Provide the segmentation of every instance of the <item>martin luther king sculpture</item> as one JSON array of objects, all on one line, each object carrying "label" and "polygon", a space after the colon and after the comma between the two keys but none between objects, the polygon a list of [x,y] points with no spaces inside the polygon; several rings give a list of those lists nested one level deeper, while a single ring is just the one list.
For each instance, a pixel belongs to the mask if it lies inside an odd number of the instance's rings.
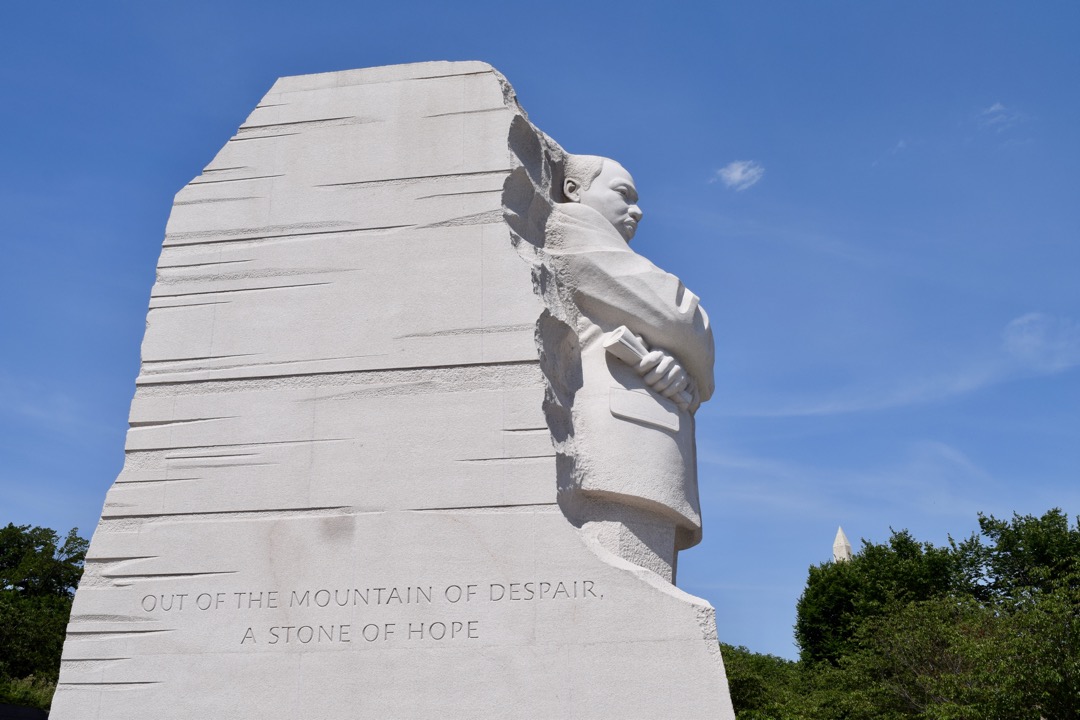
[{"label": "martin luther king sculpture", "polygon": [[549,385],[546,412],[560,458],[560,502],[569,519],[579,526],[594,547],[651,570],[674,583],[678,552],[701,541],[701,521],[696,468],[694,412],[713,393],[713,339],[708,317],[697,297],[680,282],[629,247],[643,215],[633,177],[614,159],[568,154],[543,135],[538,138],[550,175],[535,186],[523,170],[510,178],[507,186],[520,185],[521,215],[509,218],[535,264],[536,283],[548,307],[538,326],[542,363]]}]

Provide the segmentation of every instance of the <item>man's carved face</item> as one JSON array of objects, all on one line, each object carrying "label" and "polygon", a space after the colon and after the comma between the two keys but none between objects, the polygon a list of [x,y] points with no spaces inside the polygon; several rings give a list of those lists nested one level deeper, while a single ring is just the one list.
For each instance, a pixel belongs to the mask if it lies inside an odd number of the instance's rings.
[{"label": "man's carved face", "polygon": [[643,214],[637,204],[638,196],[632,176],[618,163],[609,159],[605,159],[600,173],[587,189],[582,189],[576,181],[568,179],[564,187],[564,192],[568,199],[590,207],[597,211],[610,222],[628,243],[633,237]]}]

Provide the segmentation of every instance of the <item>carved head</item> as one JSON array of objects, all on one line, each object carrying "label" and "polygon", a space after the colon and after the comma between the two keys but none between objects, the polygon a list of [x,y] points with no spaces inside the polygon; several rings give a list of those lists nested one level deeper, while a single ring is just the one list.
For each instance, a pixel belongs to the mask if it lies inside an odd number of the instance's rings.
[{"label": "carved head", "polygon": [[568,155],[564,164],[563,192],[568,201],[576,202],[594,209],[610,222],[628,243],[632,239],[643,214],[637,204],[638,197],[632,176],[616,161],[596,156],[580,155]]}]

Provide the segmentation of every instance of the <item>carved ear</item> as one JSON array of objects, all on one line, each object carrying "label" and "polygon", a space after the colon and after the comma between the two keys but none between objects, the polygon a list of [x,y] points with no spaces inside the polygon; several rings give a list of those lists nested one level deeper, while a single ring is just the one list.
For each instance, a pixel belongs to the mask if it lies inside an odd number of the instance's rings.
[{"label": "carved ear", "polygon": [[580,202],[580,187],[579,182],[571,178],[565,178],[563,185],[563,192],[567,199],[574,202]]}]

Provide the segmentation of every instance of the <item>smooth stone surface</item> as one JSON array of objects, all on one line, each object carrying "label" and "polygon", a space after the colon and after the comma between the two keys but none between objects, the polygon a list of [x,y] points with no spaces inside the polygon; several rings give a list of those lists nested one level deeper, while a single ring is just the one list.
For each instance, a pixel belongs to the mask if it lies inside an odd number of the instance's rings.
[{"label": "smooth stone surface", "polygon": [[[504,186],[521,161],[510,146],[513,129],[532,132],[506,81],[485,63],[405,65],[281,79],[199,177],[178,193],[168,225],[150,305],[123,471],[109,492],[75,600],[52,716],[53,720],[306,717],[325,720],[364,717],[732,717],[711,607],[663,580],[663,568],[638,547],[630,563],[593,535],[623,534],[627,523],[578,529],[559,504],[559,461],[544,407],[550,384],[539,359],[537,324],[546,307],[507,225]],[[643,546],[667,544],[662,529]]]}]

